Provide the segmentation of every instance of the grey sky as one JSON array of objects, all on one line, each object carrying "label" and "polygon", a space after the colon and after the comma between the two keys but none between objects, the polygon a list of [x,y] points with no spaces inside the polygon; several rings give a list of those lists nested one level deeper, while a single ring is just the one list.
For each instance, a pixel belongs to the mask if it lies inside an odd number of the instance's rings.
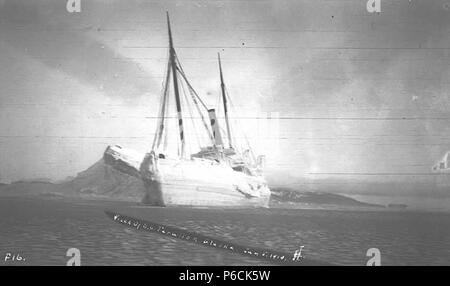
[{"label": "grey sky", "polygon": [[450,12],[442,1],[382,1],[382,13],[368,14],[364,0],[330,1],[81,1],[82,13],[66,13],[65,1],[15,1],[0,0],[0,180],[6,182],[23,178],[44,177],[59,179],[75,174],[97,161],[108,144],[118,143],[144,151],[149,148],[155,124],[151,116],[155,116],[167,55],[167,38],[165,11],[170,11],[175,43],[180,60],[194,87],[212,105],[219,91],[216,52],[221,51],[228,90],[244,116],[252,117],[271,112],[280,116],[278,132],[267,132],[270,120],[244,120],[258,152],[267,154],[268,175],[274,178],[281,172],[289,174],[290,178],[327,179],[341,179],[352,182],[378,181],[415,182],[422,186],[439,185],[443,192],[450,183],[445,177],[428,175],[432,166],[450,146],[449,82],[449,32]]}]

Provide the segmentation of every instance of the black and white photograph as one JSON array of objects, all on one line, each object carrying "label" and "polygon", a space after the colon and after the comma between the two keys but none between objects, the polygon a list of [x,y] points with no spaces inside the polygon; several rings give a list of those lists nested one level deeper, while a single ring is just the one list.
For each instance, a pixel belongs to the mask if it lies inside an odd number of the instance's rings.
[{"label": "black and white photograph", "polygon": [[200,268],[179,268],[173,276],[176,281],[193,281],[211,284],[241,280],[264,281],[275,279],[273,266],[450,266],[450,0],[129,0],[0,0],[0,266],[135,266],[220,267],[221,271],[209,272]]}]

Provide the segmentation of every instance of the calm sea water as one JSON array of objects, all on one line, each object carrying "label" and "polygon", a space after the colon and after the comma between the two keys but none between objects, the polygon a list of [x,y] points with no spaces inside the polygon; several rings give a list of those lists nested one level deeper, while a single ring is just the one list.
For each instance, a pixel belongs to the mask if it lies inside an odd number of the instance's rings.
[{"label": "calm sea water", "polygon": [[[184,229],[250,246],[293,252],[303,246],[303,254],[309,258],[344,265],[364,265],[368,259],[365,254],[369,248],[378,248],[381,252],[381,265],[450,265],[450,213],[367,211],[279,209],[218,209],[162,208],[147,207],[132,203],[59,199],[0,197],[0,265],[65,265],[69,257],[65,256],[68,248],[77,247],[81,252],[81,265],[266,265],[266,262],[154,234],[127,229],[109,219],[103,212],[107,209],[155,222],[176,226]],[[18,262],[4,262],[5,253],[19,254],[26,260]]]}]

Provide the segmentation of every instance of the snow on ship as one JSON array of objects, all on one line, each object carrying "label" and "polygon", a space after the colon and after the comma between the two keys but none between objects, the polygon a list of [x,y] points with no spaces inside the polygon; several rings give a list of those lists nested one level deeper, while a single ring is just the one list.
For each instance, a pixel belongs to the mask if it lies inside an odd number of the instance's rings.
[{"label": "snow on ship", "polygon": [[[234,107],[225,86],[219,54],[220,89],[218,109],[223,108],[223,114],[222,121],[225,121],[226,131],[220,128],[218,112],[214,109],[209,109],[189,82],[181,66],[174,48],[168,13],[167,18],[169,41],[169,58],[166,70],[156,131],[152,146],[151,151],[144,155],[117,145],[108,147],[104,153],[104,162],[118,170],[143,180],[147,190],[143,202],[151,205],[168,206],[178,205],[185,206],[210,206],[225,207],[229,206],[246,207],[251,206],[268,207],[270,196],[270,190],[263,176],[262,171],[264,160],[263,156],[255,157],[244,134],[246,147],[239,147],[232,133],[239,124],[232,125],[229,113],[230,107]],[[190,137],[196,137],[197,143],[196,149],[188,144]],[[175,153],[170,151],[175,141]],[[190,117],[182,117],[187,110]],[[173,93],[175,103],[170,101]],[[172,82],[173,92],[171,92],[170,82]],[[197,131],[200,124],[202,132]],[[171,103],[176,108],[169,108]],[[168,132],[172,129],[176,132]],[[197,112],[195,117],[193,111]]]}]

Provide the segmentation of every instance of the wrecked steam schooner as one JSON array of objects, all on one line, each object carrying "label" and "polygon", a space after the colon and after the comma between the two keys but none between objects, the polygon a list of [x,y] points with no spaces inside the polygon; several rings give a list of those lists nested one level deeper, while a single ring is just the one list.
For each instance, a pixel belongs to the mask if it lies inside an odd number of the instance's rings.
[{"label": "wrecked steam schooner", "polygon": [[[260,206],[267,207],[270,199],[270,191],[262,173],[264,157],[260,156],[256,159],[247,143],[247,148],[239,148],[233,137],[229,113],[229,102],[231,102],[224,83],[221,64],[219,55],[219,63],[221,95],[221,105],[219,99],[219,108],[223,108],[226,132],[221,131],[218,117],[215,109],[209,109],[188,81],[179,61],[173,45],[169,16],[167,15],[169,42],[169,57],[162,95],[156,131],[151,151],[144,155],[117,145],[108,147],[104,153],[104,162],[118,170],[143,180],[146,187],[146,192],[143,202],[149,204],[163,206],[177,205],[192,206]],[[200,144],[192,152],[188,153],[187,142],[189,138],[197,137],[199,143],[201,138],[206,139],[206,143]],[[170,109],[170,82],[172,82],[175,108]],[[187,130],[189,120],[195,128],[195,119],[201,127],[202,133],[198,129]],[[176,154],[170,154],[170,142],[175,143]],[[189,111],[190,116],[185,118],[182,113]],[[176,132],[169,132],[171,123]],[[175,134],[175,138],[170,139],[170,134]],[[176,108],[176,114],[171,117],[170,112],[174,113]],[[192,112],[193,108],[196,113],[195,117]],[[204,118],[209,117],[209,122]],[[222,137],[222,132],[227,135]]]}]

